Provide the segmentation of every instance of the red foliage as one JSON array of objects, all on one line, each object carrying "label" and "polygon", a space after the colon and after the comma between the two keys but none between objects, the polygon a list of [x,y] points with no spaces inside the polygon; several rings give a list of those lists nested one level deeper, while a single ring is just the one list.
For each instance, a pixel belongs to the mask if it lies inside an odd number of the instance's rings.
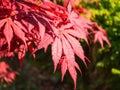
[{"label": "red foliage", "polygon": [[13,81],[15,78],[16,74],[19,74],[16,72],[11,70],[10,66],[6,63],[4,62],[0,62],[0,83],[4,82],[4,81],[9,83]]},{"label": "red foliage", "polygon": [[[12,56],[15,54],[13,53],[18,53],[18,58],[20,61],[20,65],[25,55],[25,52],[29,50],[33,55],[35,57],[34,53],[38,50],[42,48],[44,48],[46,52],[48,46],[51,45],[52,57],[54,64],[54,72],[59,64],[61,68],[62,76],[62,80],[64,76],[67,70],[68,70],[74,82],[75,87],[76,89],[76,84],[77,74],[76,69],[77,69],[81,72],[79,67],[75,60],[75,55],[77,55],[84,63],[86,66],[86,58],[84,54],[84,51],[79,41],[81,39],[85,40],[87,44],[89,43],[88,38],[89,40],[89,34],[92,33],[95,38],[94,42],[99,41],[102,47],[103,47],[103,41],[107,42],[110,46],[110,44],[106,36],[105,31],[101,28],[95,23],[82,16],[79,16],[76,11],[75,5],[72,4],[72,8],[70,4],[69,3],[68,8],[63,7],[53,3],[48,0],[42,0],[38,2],[38,0],[4,0],[0,1],[0,56]],[[82,8],[81,8],[79,9],[81,9],[80,13],[85,13],[88,11],[84,12],[86,10]],[[72,3],[75,0],[71,0]],[[73,11],[72,9],[73,6]]]}]

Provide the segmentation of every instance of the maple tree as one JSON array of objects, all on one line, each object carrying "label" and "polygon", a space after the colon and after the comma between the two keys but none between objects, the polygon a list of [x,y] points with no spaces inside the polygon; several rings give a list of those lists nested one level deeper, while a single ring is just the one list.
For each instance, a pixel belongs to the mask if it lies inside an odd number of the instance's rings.
[{"label": "maple tree", "polygon": [[[46,52],[48,46],[51,45],[52,58],[54,63],[54,72],[55,72],[58,65],[59,65],[62,73],[62,81],[63,79],[65,74],[67,70],[68,70],[74,82],[74,89],[76,89],[76,85],[77,75],[76,69],[80,71],[82,73],[80,68],[76,61],[75,60],[75,55],[77,55],[83,62],[87,67],[86,62],[90,62],[84,54],[84,51],[79,41],[82,39],[89,45],[89,39],[92,34],[92,36],[94,40],[94,42],[100,42],[102,48],[104,40],[110,47],[110,43],[107,37],[105,30],[100,27],[99,27],[97,23],[93,22],[85,17],[80,15],[82,13],[89,14],[89,11],[81,7],[76,6],[73,0],[70,0],[70,4],[68,0],[64,0],[64,7],[56,4],[48,0],[1,0],[0,3],[0,57],[7,57],[14,56],[15,53],[17,53],[19,61],[20,61],[20,67],[25,56],[25,52],[29,50],[35,59],[35,52],[41,49],[42,48],[44,48],[45,52]],[[76,1],[81,5],[79,0],[74,0]]]}]

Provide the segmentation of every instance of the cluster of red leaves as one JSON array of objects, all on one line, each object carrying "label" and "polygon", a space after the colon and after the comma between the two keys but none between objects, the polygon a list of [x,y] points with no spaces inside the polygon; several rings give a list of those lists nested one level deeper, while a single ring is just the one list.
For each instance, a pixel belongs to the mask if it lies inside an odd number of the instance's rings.
[{"label": "cluster of red leaves", "polygon": [[[46,52],[48,46],[51,45],[52,58],[54,63],[54,72],[59,64],[60,68],[61,66],[62,78],[63,80],[63,78],[67,70],[68,70],[74,82],[74,85],[76,89],[76,84],[77,74],[76,69],[78,69],[81,73],[81,71],[78,65],[75,60],[75,55],[77,55],[84,63],[86,66],[86,60],[89,61],[84,55],[84,51],[79,41],[81,39],[85,40],[87,44],[89,43],[88,38],[89,40],[89,34],[92,33],[95,42],[98,40],[103,48],[103,41],[107,42],[109,46],[110,44],[106,36],[106,32],[95,23],[82,16],[78,15],[72,8],[70,3],[67,8],[61,6],[53,3],[48,0],[40,0],[42,1],[36,0],[1,0],[0,3],[0,56],[14,56],[14,52],[18,54],[18,58],[20,61],[20,66],[25,55],[25,52],[29,50],[35,58],[35,52],[41,49],[42,48],[44,48]],[[72,4],[73,8],[75,7]]]},{"label": "cluster of red leaves", "polygon": [[4,82],[4,81],[8,83],[12,82],[15,78],[16,74],[18,74],[18,73],[12,70],[8,64],[2,61],[1,63],[0,61],[0,83]]}]

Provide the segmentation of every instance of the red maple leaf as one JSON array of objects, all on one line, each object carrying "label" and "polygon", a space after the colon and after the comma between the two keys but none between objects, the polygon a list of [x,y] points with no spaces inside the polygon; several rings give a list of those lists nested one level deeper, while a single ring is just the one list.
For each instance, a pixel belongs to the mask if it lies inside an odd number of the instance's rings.
[{"label": "red maple leaf", "polygon": [[15,76],[19,73],[14,71],[10,68],[10,67],[6,62],[2,61],[1,63],[0,61],[0,83],[4,82],[4,81],[9,83],[13,81],[15,78]]},{"label": "red maple leaf", "polygon": [[[81,72],[79,66],[75,60],[75,55],[79,57],[87,67],[86,62],[86,61],[90,62],[89,61],[84,54],[84,51],[79,41],[81,39],[85,40],[88,45],[89,45],[89,34],[94,35],[94,42],[99,41],[102,47],[103,47],[103,41],[107,42],[108,46],[110,44],[103,29],[99,27],[96,23],[84,17],[79,15],[76,11],[75,1],[79,1],[76,3],[80,3],[79,0],[70,0],[70,5],[68,1],[69,0],[65,0],[65,4],[69,4],[67,8],[61,6],[53,3],[49,0],[41,0],[41,2],[37,2],[37,0],[4,0],[0,1],[0,57],[3,56],[13,56],[15,52],[16,53],[18,54],[18,58],[20,61],[20,67],[25,54],[25,52],[29,50],[35,58],[35,52],[42,48],[44,48],[46,52],[48,46],[50,45],[51,47],[52,57],[54,64],[54,72],[59,64],[60,68],[61,66],[62,77],[62,81],[63,79],[65,74],[67,70],[68,70],[74,82],[74,87],[76,90],[76,86],[77,74],[76,69],[80,71]],[[81,7],[79,8],[83,11],[79,12],[81,13],[90,14]],[[15,77],[11,73],[11,78]]]},{"label": "red maple leaf", "polygon": [[99,31],[95,31],[95,36],[94,43],[96,43],[98,41],[103,49],[104,45],[103,47],[103,41],[105,41],[109,46],[110,48],[111,46],[111,45],[108,39],[107,39],[105,30],[104,30],[100,28],[100,30]]}]

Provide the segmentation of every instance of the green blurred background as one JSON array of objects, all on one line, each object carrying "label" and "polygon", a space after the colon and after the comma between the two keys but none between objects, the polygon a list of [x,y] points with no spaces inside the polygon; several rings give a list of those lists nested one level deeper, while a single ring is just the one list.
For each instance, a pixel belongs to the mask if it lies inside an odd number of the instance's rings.
[{"label": "green blurred background", "polygon": [[[89,49],[86,45],[84,48],[86,51],[86,55],[91,59],[91,63],[88,63],[88,68],[86,69],[82,63],[78,59],[79,65],[80,65],[83,72],[83,73],[82,77],[78,71],[77,90],[120,90],[120,0],[98,0],[98,1],[97,5],[96,2],[92,2],[89,0],[87,4],[83,2],[83,7],[87,8],[91,13],[92,11],[92,20],[96,22],[107,31],[108,37],[111,43],[111,48],[109,48],[105,43],[105,48],[101,49],[99,44],[98,43],[91,46],[91,50],[87,50]],[[43,50],[42,50],[36,53],[37,55],[37,61],[33,60],[33,57],[29,54],[31,53],[27,53],[25,60],[23,62],[23,66],[20,70],[17,58],[13,58],[17,60],[12,59],[8,61],[12,68],[16,70],[20,73],[16,78],[14,82],[9,84],[5,83],[1,85],[0,86],[0,90],[73,90],[73,82],[70,77],[68,73],[66,74],[63,82],[61,82],[61,74],[59,70],[57,70],[54,74],[53,71],[53,63],[51,59],[51,57],[50,46],[46,54],[45,55]]]}]

